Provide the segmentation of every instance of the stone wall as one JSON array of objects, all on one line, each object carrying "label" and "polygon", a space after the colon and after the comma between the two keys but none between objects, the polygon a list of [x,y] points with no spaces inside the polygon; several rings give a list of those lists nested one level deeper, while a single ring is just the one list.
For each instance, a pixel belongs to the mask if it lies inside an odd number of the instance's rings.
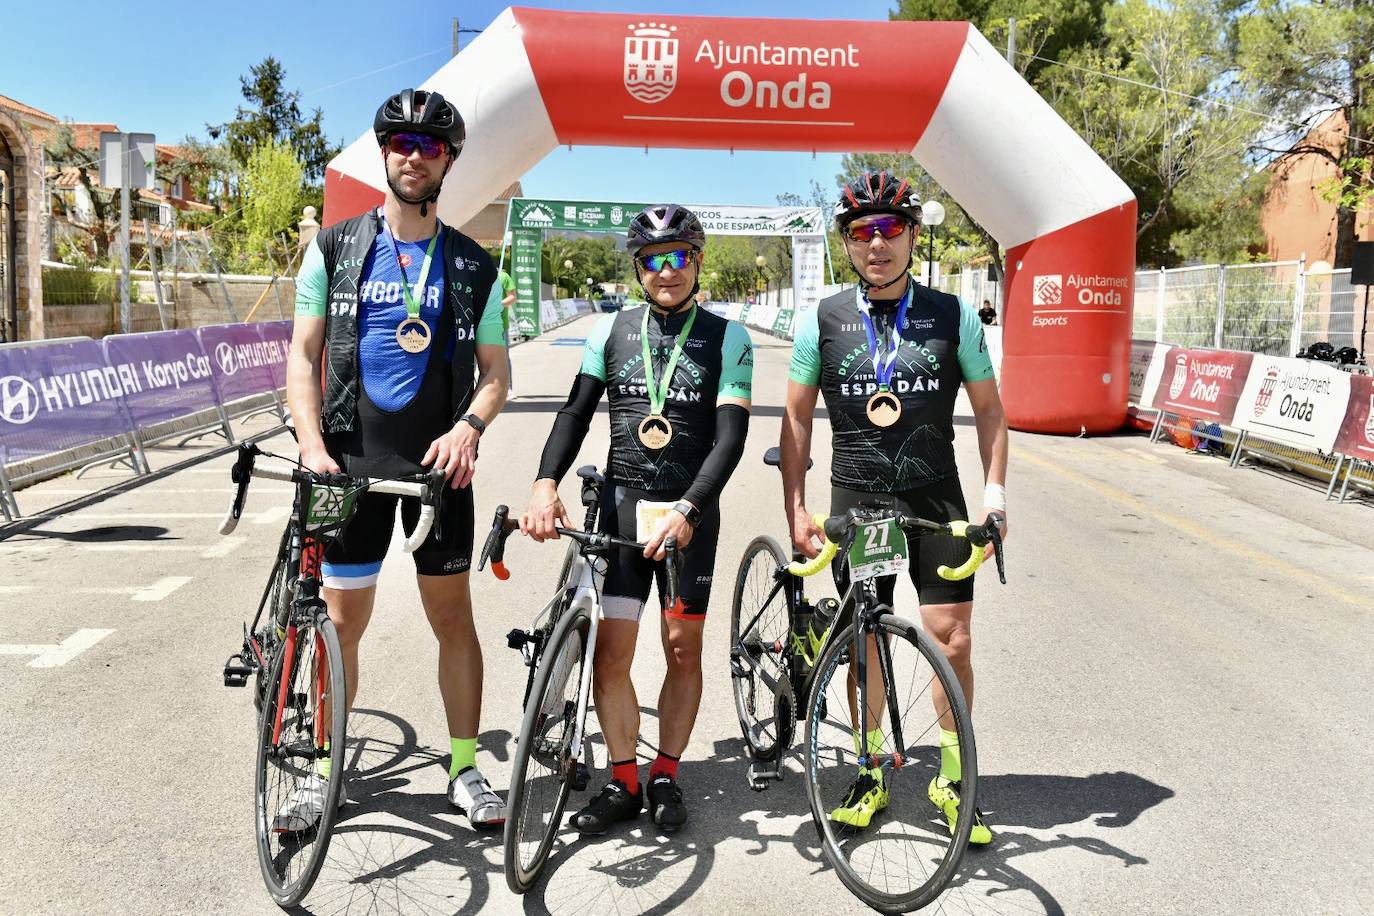
[{"label": "stone wall", "polygon": [[33,142],[17,118],[8,111],[0,110],[0,131],[10,148],[14,162],[15,261],[17,329],[18,339],[42,339],[45,335],[43,323],[41,262],[42,165],[41,148]]},{"label": "stone wall", "polygon": [[[261,304],[253,314],[253,322],[292,318],[294,306],[294,278],[278,278],[275,290],[271,288],[270,277],[226,277],[225,283],[233,309],[226,306],[223,290],[214,275],[194,275],[170,277],[163,273],[164,306],[171,328],[189,328],[245,321],[261,297]],[[50,304],[44,307],[46,337],[50,339],[73,336],[85,336],[99,339],[119,331],[119,304],[115,303],[70,305]],[[132,332],[161,330],[162,326],[150,272],[133,272],[139,302],[131,303]]]}]

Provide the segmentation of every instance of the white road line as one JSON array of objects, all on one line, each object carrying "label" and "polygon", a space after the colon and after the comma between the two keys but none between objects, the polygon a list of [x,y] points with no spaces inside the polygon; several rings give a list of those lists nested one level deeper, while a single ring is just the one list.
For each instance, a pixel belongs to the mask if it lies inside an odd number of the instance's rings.
[{"label": "white road line", "polygon": [[242,536],[233,536],[223,538],[216,544],[206,549],[200,554],[200,558],[212,559],[225,557],[246,543],[247,538]]},{"label": "white road line", "polygon": [[110,629],[83,628],[78,630],[59,644],[15,645],[0,645],[0,655],[35,655],[27,666],[35,668],[50,668],[63,666],[84,651],[92,647],[116,630]]},{"label": "white road line", "polygon": [[253,520],[255,524],[267,525],[283,521],[289,517],[291,510],[291,506],[283,504],[278,504],[270,509],[264,510],[258,513],[256,518]]},{"label": "white road line", "polygon": [[193,579],[188,576],[169,576],[158,580],[150,585],[140,586],[79,588],[71,591],[81,594],[126,595],[137,601],[158,601],[162,600]]},{"label": "white road line", "polygon": [[36,586],[22,585],[0,585],[0,594],[16,594],[33,590]]},{"label": "white road line", "polygon": [[[77,522],[104,521],[117,521],[128,522],[143,521],[211,519],[220,520],[224,518],[224,511],[210,512],[139,512],[135,511],[123,513],[78,513],[64,518]],[[277,505],[272,508],[256,512],[244,512],[242,518],[257,523],[267,524],[285,519],[290,511],[290,505]]]},{"label": "white road line", "polygon": [[157,542],[137,542],[133,543],[81,544],[80,547],[85,550],[99,552],[138,552],[185,551],[199,549],[198,546],[178,543],[172,544]]}]

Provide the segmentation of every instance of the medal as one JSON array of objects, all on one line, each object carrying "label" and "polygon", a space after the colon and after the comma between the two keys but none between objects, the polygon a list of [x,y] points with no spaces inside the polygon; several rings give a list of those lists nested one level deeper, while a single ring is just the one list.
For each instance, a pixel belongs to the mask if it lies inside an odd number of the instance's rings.
[{"label": "medal", "polygon": [[908,289],[900,301],[891,335],[884,356],[869,309],[869,304],[865,298],[859,305],[860,316],[865,329],[878,389],[869,399],[866,406],[867,417],[874,426],[881,428],[890,427],[900,419],[902,412],[901,400],[890,389],[901,344],[901,331],[912,295],[912,290],[909,284]]},{"label": "medal", "polygon": [[[412,292],[406,269],[410,263],[410,256],[401,254],[394,236],[388,228],[383,228],[401,272],[401,287],[407,311],[407,317],[396,326],[396,339],[399,346],[407,353],[416,354],[424,352],[430,345],[432,335],[429,326],[420,318],[421,306]],[[426,284],[432,261],[432,256],[442,231],[441,225],[429,242],[416,286],[421,289],[421,299],[425,297]]]},{"label": "medal", "polygon": [[424,352],[430,344],[431,334],[429,327],[425,322],[417,318],[407,318],[396,327],[396,338],[399,345],[404,351],[414,354]]},{"label": "medal", "polygon": [[648,415],[639,425],[638,438],[650,450],[659,450],[667,446],[673,435],[671,422],[662,414],[676,366],[697,315],[696,306],[693,305],[682,329],[675,340],[671,354],[667,363],[661,385],[656,383],[648,332],[650,306],[646,304],[641,327],[641,341],[649,409]]},{"label": "medal", "polygon": [[655,414],[650,414],[639,424],[638,435],[640,440],[648,449],[659,450],[666,446],[672,436],[672,425],[665,417]]}]

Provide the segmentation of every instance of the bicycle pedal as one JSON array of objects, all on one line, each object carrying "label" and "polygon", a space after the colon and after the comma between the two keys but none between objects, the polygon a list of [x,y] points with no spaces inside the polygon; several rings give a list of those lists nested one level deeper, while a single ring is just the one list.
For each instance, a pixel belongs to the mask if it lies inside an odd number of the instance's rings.
[{"label": "bicycle pedal", "polygon": [[[225,687],[241,687],[245,686],[250,676],[255,673],[255,668],[244,663],[241,655],[235,654],[225,664],[223,670],[223,682]],[[234,664],[236,659],[240,664]]]},{"label": "bicycle pedal", "polygon": [[752,791],[760,792],[768,789],[771,781],[782,781],[784,775],[774,761],[773,769],[766,769],[756,760],[749,764],[747,777]]},{"label": "bicycle pedal", "polygon": [[573,790],[578,792],[585,791],[589,783],[590,777],[590,773],[589,769],[585,763],[579,761],[575,766],[572,775],[571,782],[571,786]]},{"label": "bicycle pedal", "polygon": [[514,629],[507,634],[507,643],[509,648],[520,651],[531,638],[526,631],[518,629]]}]

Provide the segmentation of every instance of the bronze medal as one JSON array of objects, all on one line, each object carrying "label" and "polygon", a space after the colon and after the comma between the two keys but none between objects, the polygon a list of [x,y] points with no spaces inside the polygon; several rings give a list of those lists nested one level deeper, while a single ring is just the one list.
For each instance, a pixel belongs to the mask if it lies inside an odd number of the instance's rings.
[{"label": "bronze medal", "polygon": [[419,318],[406,318],[396,327],[396,338],[399,345],[406,352],[416,354],[423,352],[430,346],[431,333],[427,324]]},{"label": "bronze medal", "polygon": [[901,402],[893,392],[883,389],[872,395],[867,403],[866,411],[868,418],[873,425],[881,428],[885,428],[893,425],[900,419],[902,412]]},{"label": "bronze medal", "polygon": [[671,439],[673,434],[671,422],[665,417],[658,414],[649,414],[640,424],[638,428],[638,438],[648,449],[659,450],[665,447]]}]

